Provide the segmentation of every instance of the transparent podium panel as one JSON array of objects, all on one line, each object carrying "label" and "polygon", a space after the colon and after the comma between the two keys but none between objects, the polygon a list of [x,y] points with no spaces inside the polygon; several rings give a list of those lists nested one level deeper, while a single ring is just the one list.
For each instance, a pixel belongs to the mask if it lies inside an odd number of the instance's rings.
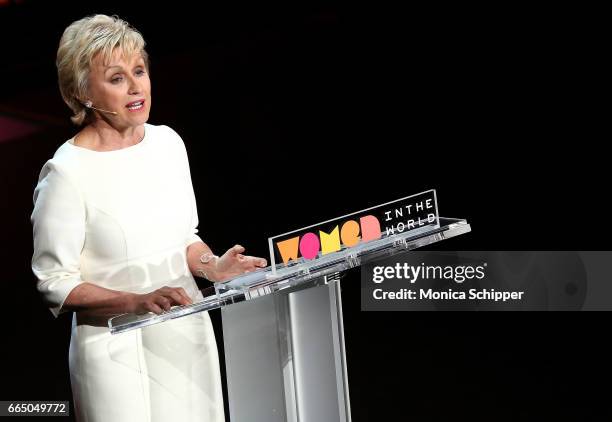
[{"label": "transparent podium panel", "polygon": [[223,308],[222,313],[230,414],[232,421],[274,422],[321,421],[350,421],[350,408],[345,356],[340,287],[339,281],[333,275],[311,280],[294,289],[288,289],[273,295],[268,295]]}]

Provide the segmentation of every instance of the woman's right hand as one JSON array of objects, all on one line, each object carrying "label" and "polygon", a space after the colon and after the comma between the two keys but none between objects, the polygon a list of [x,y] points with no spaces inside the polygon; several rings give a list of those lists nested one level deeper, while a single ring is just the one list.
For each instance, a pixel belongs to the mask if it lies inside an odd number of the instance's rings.
[{"label": "woman's right hand", "polygon": [[147,294],[135,294],[133,297],[131,306],[131,313],[139,314],[140,315],[148,312],[152,312],[156,314],[160,314],[169,310],[172,306],[179,305],[179,306],[192,304],[193,302],[184,289],[180,287],[174,288],[165,286]]}]

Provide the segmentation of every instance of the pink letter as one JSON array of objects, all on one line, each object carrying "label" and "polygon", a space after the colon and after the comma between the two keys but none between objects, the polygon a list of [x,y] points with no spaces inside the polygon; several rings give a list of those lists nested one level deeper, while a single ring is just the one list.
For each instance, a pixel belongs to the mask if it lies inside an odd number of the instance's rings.
[{"label": "pink letter", "polygon": [[381,237],[380,224],[378,219],[374,216],[370,215],[365,216],[360,218],[360,222],[362,235],[362,241],[365,242],[372,240],[380,239]]},{"label": "pink letter", "polygon": [[313,259],[317,256],[319,250],[320,244],[318,237],[312,232],[308,232],[301,238],[300,243],[300,252],[303,257],[308,260]]}]

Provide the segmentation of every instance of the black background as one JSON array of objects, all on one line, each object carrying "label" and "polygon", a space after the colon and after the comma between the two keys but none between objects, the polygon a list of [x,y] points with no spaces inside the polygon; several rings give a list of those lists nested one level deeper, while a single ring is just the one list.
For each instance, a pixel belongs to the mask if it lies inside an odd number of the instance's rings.
[{"label": "black background", "polygon": [[[437,189],[441,216],[467,218],[474,231],[435,246],[446,250],[606,250],[609,229],[597,223],[611,210],[606,198],[609,156],[604,150],[610,131],[604,131],[604,92],[603,61],[609,49],[602,48],[601,11],[558,7],[471,8],[454,6],[353,9],[330,4],[196,7],[178,1],[154,6],[145,3],[107,2],[24,2],[0,8],[0,114],[26,120],[41,128],[37,133],[0,144],[1,152],[4,320],[0,400],[71,400],[67,360],[70,318],[54,320],[39,298],[30,268],[32,195],[41,166],[74,131],[58,91],[54,63],[57,44],[66,25],[91,13],[117,14],[143,32],[151,61],[153,105],[149,123],[171,125],[183,138],[188,149],[203,238],[218,254],[238,242],[254,255],[266,256],[267,237],[429,189]],[[611,360],[607,313],[367,313],[359,311],[359,271],[353,270],[343,279],[343,300],[353,421],[396,420],[432,421],[469,418],[502,421],[543,420],[604,420],[612,415],[606,406]],[[215,323],[219,328],[219,314],[212,312]]]}]

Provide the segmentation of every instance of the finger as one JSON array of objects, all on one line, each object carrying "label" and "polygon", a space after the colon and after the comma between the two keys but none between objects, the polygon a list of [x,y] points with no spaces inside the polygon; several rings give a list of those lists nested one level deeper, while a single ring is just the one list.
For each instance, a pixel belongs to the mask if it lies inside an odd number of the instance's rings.
[{"label": "finger", "polygon": [[230,249],[232,255],[234,255],[234,256],[241,253],[245,251],[245,249],[243,246],[239,245],[236,245]]},{"label": "finger", "polygon": [[183,304],[184,299],[181,294],[177,291],[173,290],[166,293],[166,297],[170,302],[172,304]]},{"label": "finger", "polygon": [[173,288],[165,286],[157,290],[158,293],[173,300],[169,303],[172,305],[174,303],[181,305],[185,305],[193,303],[190,297],[183,288]]},{"label": "finger", "polygon": [[156,303],[152,302],[145,304],[145,307],[147,310],[156,314],[160,314],[163,313],[163,309],[159,307]]},{"label": "finger", "polygon": [[244,271],[245,272],[249,272],[257,270],[258,268],[254,263],[254,261],[250,261],[252,262],[249,262],[245,265],[242,267]]},{"label": "finger", "polygon": [[267,263],[266,259],[249,256],[248,259],[253,262],[251,263],[256,267],[264,267],[268,264]]},{"label": "finger", "polygon": [[178,290],[179,289],[175,289],[168,293],[168,295],[173,301],[173,303],[175,303],[179,305],[184,305],[189,304],[189,300],[182,295]]},{"label": "finger", "polygon": [[186,305],[187,304],[189,304],[193,303],[193,301],[189,295],[187,293],[184,288],[180,287],[176,289],[187,301]]},{"label": "finger", "polygon": [[171,303],[169,299],[163,296],[157,296],[155,299],[154,303],[155,303],[160,306],[163,310],[170,310],[171,306]]}]

